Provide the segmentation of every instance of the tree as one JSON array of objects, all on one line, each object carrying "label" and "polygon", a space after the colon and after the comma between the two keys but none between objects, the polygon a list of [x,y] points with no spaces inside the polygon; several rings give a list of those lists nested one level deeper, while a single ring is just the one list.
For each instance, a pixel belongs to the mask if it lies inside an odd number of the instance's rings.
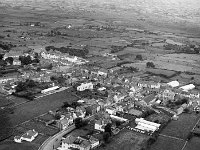
[{"label": "tree", "polygon": [[1,61],[0,59],[0,66],[5,67],[7,65],[6,61],[2,59]]},{"label": "tree", "polygon": [[197,48],[196,46],[194,49],[194,52],[197,54],[199,54],[200,50],[200,47]]},{"label": "tree", "polygon": [[61,107],[65,108],[70,107],[72,106],[67,102],[63,102],[63,106]]},{"label": "tree", "polygon": [[73,121],[75,122],[75,127],[78,128],[82,127],[83,126],[83,122],[82,118],[77,118]]},{"label": "tree", "polygon": [[110,123],[108,123],[105,127],[105,132],[108,132],[111,136],[112,131],[111,128],[112,124]]},{"label": "tree", "polygon": [[153,62],[147,62],[146,65],[147,68],[155,68],[155,66]]},{"label": "tree", "polygon": [[110,134],[109,132],[104,132],[103,135],[103,140],[106,142],[104,143],[108,143],[109,142]]},{"label": "tree", "polygon": [[75,107],[81,106],[81,104],[77,102],[72,102],[71,107],[75,109],[77,108]]},{"label": "tree", "polygon": [[13,65],[13,61],[14,61],[13,57],[9,57],[4,60],[9,63],[11,65]]},{"label": "tree", "polygon": [[142,60],[142,58],[143,60],[142,55],[138,54],[137,56],[136,54],[136,59],[138,60]]},{"label": "tree", "polygon": [[58,113],[56,113],[54,117],[55,117],[56,120],[59,120],[61,117],[62,116]]},{"label": "tree", "polygon": [[29,55],[27,56],[19,56],[19,60],[20,60],[22,65],[27,65],[32,63],[31,57]]},{"label": "tree", "polygon": [[4,56],[4,54],[0,54],[0,60],[2,60]]}]

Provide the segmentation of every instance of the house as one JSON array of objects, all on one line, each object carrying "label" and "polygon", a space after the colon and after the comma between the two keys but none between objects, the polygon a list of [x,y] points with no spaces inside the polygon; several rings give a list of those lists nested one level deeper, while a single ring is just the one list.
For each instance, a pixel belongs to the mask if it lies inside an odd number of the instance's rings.
[{"label": "house", "polygon": [[60,130],[64,130],[68,127],[69,123],[67,119],[62,119],[57,121],[57,125]]},{"label": "house", "polygon": [[117,94],[116,96],[115,94],[113,98],[116,103],[120,102],[127,96],[124,94]]},{"label": "house", "polygon": [[141,113],[143,112],[136,109],[132,108],[128,110],[128,114],[133,115],[138,117],[142,116],[143,113]]},{"label": "house", "polygon": [[86,150],[90,150],[91,146],[90,142],[89,141],[85,139],[80,137],[75,137],[70,135],[68,136],[64,139],[62,140],[61,147],[57,148],[59,150],[66,150],[71,149]]},{"label": "house", "polygon": [[92,115],[100,111],[101,108],[100,105],[96,104],[92,104],[94,105],[90,105],[85,108],[86,109],[86,113]]},{"label": "house", "polygon": [[103,132],[106,130],[104,129],[106,125],[105,121],[102,119],[100,119],[96,121],[95,124],[95,129]]},{"label": "house", "polygon": [[147,105],[149,105],[151,101],[155,100],[156,98],[157,97],[153,94],[149,94],[151,95],[148,95],[144,97],[144,101],[145,101]]},{"label": "house", "polygon": [[36,136],[37,138],[38,133],[39,132],[37,132],[33,129],[34,130],[30,130],[23,134],[21,137],[17,136],[14,137],[14,141],[20,143],[21,143],[22,140],[26,141],[31,142],[35,139]]},{"label": "house", "polygon": [[98,73],[99,76],[105,76],[105,78],[108,74],[108,71],[106,69],[100,68],[102,69],[99,69],[97,73]]},{"label": "house", "polygon": [[106,112],[111,115],[116,115],[116,109],[112,107],[108,107],[107,109],[106,107]]},{"label": "house", "polygon": [[77,106],[75,112],[77,117],[84,118],[86,114],[86,110],[83,106],[79,106],[78,108]]},{"label": "house", "polygon": [[177,110],[177,115],[178,115],[182,114],[184,110],[187,106],[188,105],[184,103],[184,104],[181,105]]},{"label": "house", "polygon": [[77,87],[77,91],[83,91],[87,89],[88,89],[92,90],[94,85],[92,84],[94,83],[89,82],[91,83],[83,83],[79,86]]},{"label": "house", "polygon": [[21,66],[19,65],[21,65],[21,61],[17,59],[14,59],[13,61],[13,65]]},{"label": "house", "polygon": [[175,97],[175,93],[172,91],[168,89],[165,89],[162,94],[163,100],[174,100]]},{"label": "house", "polygon": [[73,118],[72,114],[68,113],[69,114],[63,115],[65,116],[61,119],[57,121],[57,125],[59,129],[64,130],[70,125],[73,124]]},{"label": "house", "polygon": [[89,140],[89,141],[91,145],[91,149],[98,147],[100,143],[98,139],[93,137],[92,135]]}]

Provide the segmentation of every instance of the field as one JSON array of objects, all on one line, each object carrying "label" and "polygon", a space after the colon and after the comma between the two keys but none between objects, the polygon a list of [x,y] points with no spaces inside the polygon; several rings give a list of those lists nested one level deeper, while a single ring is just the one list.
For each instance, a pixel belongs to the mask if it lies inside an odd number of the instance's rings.
[{"label": "field", "polygon": [[63,102],[67,101],[71,102],[72,101],[77,100],[77,98],[73,96],[65,90],[65,91],[60,92],[55,94],[43,97],[33,101],[31,101],[22,105],[14,109],[14,114],[8,114],[9,120],[13,126],[17,125],[25,121],[33,118],[40,115],[45,113],[49,111],[50,110],[54,110],[59,107],[63,105]]},{"label": "field", "polygon": [[182,113],[177,121],[173,121],[173,120],[165,127],[161,133],[162,134],[169,136],[172,136],[178,138],[183,139],[185,140],[190,131],[194,126],[197,120],[198,120],[198,116],[197,116],[194,114],[186,114],[184,113],[183,115]]},{"label": "field", "polygon": [[193,137],[187,144],[185,148],[183,149],[186,150],[199,150],[200,144],[200,138],[198,137]]},{"label": "field", "polygon": [[0,144],[0,149],[3,150],[37,150],[39,147],[39,145],[37,144],[27,142],[22,144],[18,143],[16,143],[13,141],[5,141],[1,143]]},{"label": "field", "polygon": [[169,138],[167,137],[159,136],[156,142],[151,146],[150,150],[181,150],[181,149],[183,146],[185,142],[185,141],[174,139]]}]

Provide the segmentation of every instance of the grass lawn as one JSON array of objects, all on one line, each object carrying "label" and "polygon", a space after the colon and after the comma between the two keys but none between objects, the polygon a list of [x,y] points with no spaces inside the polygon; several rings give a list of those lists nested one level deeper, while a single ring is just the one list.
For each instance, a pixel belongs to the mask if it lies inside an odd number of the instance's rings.
[{"label": "grass lawn", "polygon": [[186,150],[199,150],[200,148],[200,137],[193,137],[187,144],[185,148],[183,149]]},{"label": "grass lawn", "polygon": [[[183,146],[185,142],[186,141],[173,139],[167,137],[159,136],[156,142],[151,146],[150,150],[181,150],[181,149]],[[193,150],[192,148],[191,150]]]},{"label": "grass lawn", "polygon": [[50,121],[56,118],[52,117],[54,116],[52,115],[48,113],[49,114],[46,114],[43,116],[38,117],[38,119],[39,119],[46,122]]},{"label": "grass lawn", "polygon": [[45,140],[49,138],[49,136],[41,135],[39,135],[31,142],[39,145],[43,145],[42,144]]},{"label": "grass lawn", "polygon": [[26,130],[30,130],[34,129],[38,132],[46,135],[51,136],[59,132],[59,129],[57,129],[51,128],[45,125],[44,123],[36,121],[31,120],[31,121],[24,123],[26,124],[21,125],[22,127],[28,129]]},{"label": "grass lawn", "polygon": [[7,97],[1,96],[0,97],[0,107],[11,106],[9,105],[15,104],[11,101],[13,100],[7,99],[5,98]]},{"label": "grass lawn", "polygon": [[182,113],[177,121],[172,120],[172,121],[165,127],[161,133],[162,134],[176,137],[184,139],[186,139],[187,136],[190,131],[193,127],[197,120],[197,116],[194,114],[189,114],[183,113],[183,115]]},{"label": "grass lawn", "polygon": [[13,96],[13,95],[6,97],[11,100],[16,104],[18,104],[28,101],[27,99]]},{"label": "grass lawn", "polygon": [[6,142],[2,142],[0,145],[0,149],[3,150],[38,150],[39,146],[39,145],[27,142],[21,143],[16,143],[13,141],[4,141]]}]

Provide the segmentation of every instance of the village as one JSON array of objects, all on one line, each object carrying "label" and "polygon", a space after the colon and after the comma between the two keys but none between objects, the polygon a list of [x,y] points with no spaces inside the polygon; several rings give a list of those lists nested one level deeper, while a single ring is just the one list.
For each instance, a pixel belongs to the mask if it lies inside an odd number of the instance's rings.
[{"label": "village", "polygon": [[169,4],[161,0],[155,2],[144,0],[145,2],[131,0],[124,1],[120,0],[116,1],[96,0],[89,1],[75,0],[69,1],[53,0],[43,1],[5,0],[0,3],[0,105],[0,149],[5,150],[93,150],[199,150],[200,142],[200,69],[199,65],[200,55],[199,25],[198,12],[198,4],[182,6],[184,2]]},{"label": "village", "polygon": [[[199,97],[199,93],[194,84],[179,83],[177,80],[166,83],[143,79],[138,76],[134,76],[134,71],[126,73],[125,68],[116,68],[107,69],[96,67],[91,67],[87,60],[77,57],[73,57],[68,55],[64,56],[56,52],[48,52],[43,51],[39,54],[24,54],[24,58],[30,56],[32,60],[36,59],[43,61],[44,67],[39,64],[40,69],[34,67],[34,63],[30,63],[28,68],[26,67],[21,70],[22,73],[16,77],[7,77],[1,78],[1,93],[7,95],[11,94],[20,97],[25,97],[32,101],[38,98],[65,90],[71,87],[71,91],[78,99],[72,103],[65,101],[62,106],[55,111],[50,110],[47,114],[53,119],[46,120],[41,117],[38,120],[53,128],[57,128],[61,131],[70,129],[71,131],[63,136],[58,144],[53,145],[52,149],[64,150],[74,148],[85,150],[93,149],[95,148],[100,149],[108,145],[115,136],[124,130],[129,130],[139,136],[146,136],[143,140],[145,143],[142,148],[150,147],[156,140],[163,128],[165,128],[171,120],[178,120],[182,113],[194,113],[198,114],[200,110]],[[37,130],[33,128],[21,135],[15,135],[13,140],[18,143],[25,141],[32,142],[38,135]],[[3,59],[10,57],[14,58],[13,62],[19,62],[12,66],[18,66],[23,62],[19,60],[20,56],[8,53],[4,55]],[[197,127],[188,136],[199,134]],[[80,130],[79,133],[75,130]],[[7,109],[3,107],[0,109]],[[141,143],[134,143],[138,145]]]}]

